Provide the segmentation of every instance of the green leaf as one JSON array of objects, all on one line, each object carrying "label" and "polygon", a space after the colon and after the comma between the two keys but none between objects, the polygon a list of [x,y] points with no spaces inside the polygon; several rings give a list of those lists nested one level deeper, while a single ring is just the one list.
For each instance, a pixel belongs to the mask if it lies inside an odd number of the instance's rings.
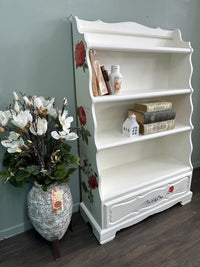
[{"label": "green leaf", "polygon": [[45,177],[44,184],[48,186],[49,185],[55,182],[51,180],[53,179],[50,179],[49,175],[48,177]]},{"label": "green leaf", "polygon": [[91,135],[89,131],[87,129],[85,132],[87,136],[91,137]]},{"label": "green leaf", "polygon": [[78,154],[77,157],[77,163],[75,164],[80,165],[80,158]]},{"label": "green leaf", "polygon": [[86,62],[83,66],[83,71],[85,72],[86,69],[88,69],[88,66]]},{"label": "green leaf", "polygon": [[3,181],[5,184],[10,178],[9,172],[7,171],[1,171],[0,173],[1,177],[2,175]]},{"label": "green leaf", "polygon": [[71,146],[65,143],[64,142],[62,148],[65,152],[66,153],[70,153],[71,149]]},{"label": "green leaf", "polygon": [[79,130],[79,135],[84,139],[85,130],[83,126],[81,126],[81,128]]},{"label": "green leaf", "polygon": [[91,135],[89,131],[87,130],[82,126],[81,127],[80,131],[79,129],[79,134],[82,138],[84,142],[85,141],[88,146],[88,137],[91,137]]},{"label": "green leaf", "polygon": [[42,186],[43,191],[47,192],[45,191],[47,191],[47,187],[44,183]]},{"label": "green leaf", "polygon": [[69,162],[72,164],[77,164],[77,158],[75,158],[71,153],[69,156]]},{"label": "green leaf", "polygon": [[25,185],[27,181],[26,180],[20,181],[15,181],[17,180],[13,177],[11,177],[9,181],[13,186],[20,187],[20,188],[24,186]]},{"label": "green leaf", "polygon": [[68,175],[69,175],[73,174],[76,169],[77,168],[69,168],[68,171]]},{"label": "green leaf", "polygon": [[36,165],[30,165],[32,166],[27,166],[24,171],[28,172],[29,174],[36,175],[40,173],[40,167]]},{"label": "green leaf", "polygon": [[59,180],[61,180],[67,177],[65,176],[68,176],[68,171],[67,173],[65,164],[61,164],[57,166],[57,170],[54,172],[54,176]]},{"label": "green leaf", "polygon": [[56,177],[51,175],[48,175],[49,179],[54,180],[56,180]]},{"label": "green leaf", "polygon": [[83,134],[81,134],[81,136],[83,140],[84,142],[85,140],[85,138]]},{"label": "green leaf", "polygon": [[3,166],[7,166],[11,165],[12,161],[13,163],[14,157],[15,154],[11,154],[6,151],[3,158]]},{"label": "green leaf", "polygon": [[30,173],[27,172],[23,170],[19,170],[21,171],[16,172],[14,178],[17,182],[23,181],[25,179],[29,177],[30,177]]},{"label": "green leaf", "polygon": [[86,134],[85,136],[85,141],[88,146],[88,138]]}]

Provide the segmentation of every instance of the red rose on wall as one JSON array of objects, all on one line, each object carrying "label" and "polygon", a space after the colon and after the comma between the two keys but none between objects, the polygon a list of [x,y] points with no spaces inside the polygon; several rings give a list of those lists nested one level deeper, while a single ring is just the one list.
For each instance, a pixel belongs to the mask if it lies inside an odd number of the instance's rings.
[{"label": "red rose on wall", "polygon": [[78,112],[80,123],[81,125],[85,125],[87,120],[86,119],[86,114],[84,109],[82,106],[78,108]]},{"label": "red rose on wall", "polygon": [[83,66],[85,62],[86,52],[85,50],[83,41],[82,41],[76,45],[75,50],[75,58],[76,66],[79,67]]},{"label": "red rose on wall", "polygon": [[91,177],[90,175],[88,182],[91,188],[94,189],[97,187],[98,187],[98,183],[93,175]]}]

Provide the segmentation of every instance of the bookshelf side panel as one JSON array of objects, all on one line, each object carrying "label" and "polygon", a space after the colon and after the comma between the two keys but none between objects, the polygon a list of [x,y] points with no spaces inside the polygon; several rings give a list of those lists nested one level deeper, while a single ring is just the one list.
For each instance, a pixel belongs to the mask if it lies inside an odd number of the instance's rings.
[{"label": "bookshelf side panel", "polygon": [[76,21],[73,17],[72,21],[73,39],[74,65],[75,82],[76,94],[77,118],[77,122],[79,130],[79,142],[80,168],[81,183],[82,201],[100,226],[102,225],[102,217],[101,200],[99,192],[99,175],[97,167],[96,158],[96,147],[94,137],[96,127],[92,103],[91,98],[91,68],[89,60],[89,51],[87,48],[87,43],[84,37],[84,35],[79,33],[77,29]]}]

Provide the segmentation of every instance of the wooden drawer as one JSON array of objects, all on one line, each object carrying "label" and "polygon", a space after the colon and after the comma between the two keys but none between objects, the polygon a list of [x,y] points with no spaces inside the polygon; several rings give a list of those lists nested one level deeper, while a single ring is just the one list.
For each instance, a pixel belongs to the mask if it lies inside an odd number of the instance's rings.
[{"label": "wooden drawer", "polygon": [[128,197],[120,198],[104,203],[105,221],[105,227],[107,228],[115,225],[116,224],[121,223],[136,216],[149,211],[152,210],[152,214],[154,214],[154,209],[158,206],[163,204],[172,199],[177,198],[185,193],[189,191],[190,182],[191,178],[188,176],[183,178],[167,183],[155,188],[144,191],[141,193],[133,195]]}]

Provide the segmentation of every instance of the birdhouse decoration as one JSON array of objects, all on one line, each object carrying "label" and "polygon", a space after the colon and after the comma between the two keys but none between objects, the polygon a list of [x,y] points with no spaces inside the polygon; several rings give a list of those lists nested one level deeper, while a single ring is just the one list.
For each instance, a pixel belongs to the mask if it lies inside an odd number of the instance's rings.
[{"label": "birdhouse decoration", "polygon": [[124,135],[128,136],[129,137],[135,136],[139,135],[139,126],[137,122],[136,121],[136,117],[133,113],[130,117],[125,120],[123,124],[123,128],[122,130]]}]

